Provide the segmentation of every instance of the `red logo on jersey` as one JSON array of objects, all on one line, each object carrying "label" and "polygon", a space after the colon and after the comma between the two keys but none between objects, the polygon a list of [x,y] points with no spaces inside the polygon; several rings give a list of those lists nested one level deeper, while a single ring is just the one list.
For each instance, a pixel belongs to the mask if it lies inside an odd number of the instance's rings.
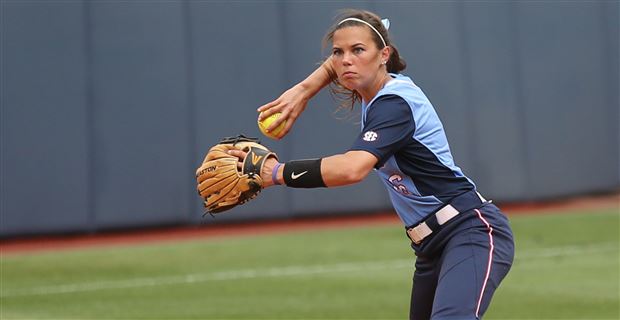
[{"label": "red logo on jersey", "polygon": [[394,174],[390,176],[388,180],[392,186],[392,188],[396,191],[405,195],[410,195],[411,193],[406,187],[406,186],[400,183],[403,179],[400,175],[396,174]]}]

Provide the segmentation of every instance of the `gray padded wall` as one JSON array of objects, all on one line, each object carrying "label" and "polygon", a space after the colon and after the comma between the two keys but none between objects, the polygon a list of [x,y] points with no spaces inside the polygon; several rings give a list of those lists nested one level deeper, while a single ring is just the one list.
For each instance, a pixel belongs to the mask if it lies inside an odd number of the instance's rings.
[{"label": "gray padded wall", "polygon": [[[613,177],[612,170],[618,170],[617,152],[611,153],[609,147],[618,149],[618,118],[612,116],[619,106],[610,105],[608,86],[604,85],[609,78],[608,73],[613,71],[611,61],[618,59],[617,42],[618,32],[616,28],[616,49],[608,47],[605,29],[607,23],[604,4],[595,2],[584,4],[569,2],[556,5],[547,2],[532,6],[520,4],[514,8],[515,15],[529,18],[517,25],[518,55],[524,117],[525,144],[527,148],[526,169],[529,179],[525,197],[545,197],[579,192],[583,190],[605,189],[618,184]],[[561,16],[554,14],[559,10],[563,12]],[[614,69],[617,83],[618,70]],[[618,11],[616,6],[616,22]]]},{"label": "gray padded wall", "polygon": [[[391,209],[386,192],[374,173],[359,185],[331,189],[301,190],[274,188],[265,190],[255,202],[236,208],[234,214],[203,218],[192,175],[207,148],[222,137],[239,133],[260,137],[254,110],[309,74],[323,57],[320,41],[338,9],[348,7],[366,8],[392,20],[392,37],[409,66],[406,71],[429,96],[444,123],[455,159],[485,195],[499,201],[530,200],[617,189],[620,185],[618,26],[619,3],[614,1],[512,2],[360,2],[90,1],[7,1],[1,1],[1,133],[0,236],[62,232],[89,232],[114,228],[290,217],[302,215],[362,212]],[[335,104],[327,92],[321,92],[310,104],[290,135],[280,142],[262,138],[283,160],[324,156],[346,151],[359,131],[359,112],[334,114]]]},{"label": "gray padded wall", "polygon": [[187,182],[193,177],[187,169],[192,163],[191,133],[187,125],[191,117],[187,93],[188,89],[185,28],[182,2],[100,2],[90,3],[90,19],[92,67],[93,149],[93,164],[94,222],[97,228],[140,225],[146,221],[150,224],[163,224],[186,220],[190,208],[187,195],[193,187]]},{"label": "gray padded wall", "polygon": [[2,2],[1,23],[2,36],[1,43],[1,146],[0,234],[31,233],[41,231],[87,230],[91,222],[89,218],[90,177],[88,131],[87,123],[88,111],[87,106],[86,66],[84,20],[84,7],[80,4],[36,2],[12,3]]},{"label": "gray padded wall", "polygon": [[[192,126],[196,128],[195,157],[191,172],[201,163],[205,152],[222,138],[242,133],[256,137],[260,135],[256,121],[256,110],[260,104],[268,102],[276,92],[287,84],[283,79],[285,70],[282,39],[279,35],[279,31],[282,27],[282,17],[280,8],[276,3],[248,2],[206,2],[198,1],[189,3],[189,16],[191,23],[192,55],[194,62],[192,69],[193,100],[195,111]],[[218,216],[217,221],[238,220],[254,217],[267,218],[288,215],[287,194],[281,190],[267,189],[252,204],[238,207],[235,214]],[[284,145],[272,141],[268,144],[284,159],[288,158]],[[196,212],[201,212],[201,206],[195,192],[192,191]],[[214,220],[210,217],[206,217],[206,224]],[[191,186],[195,189],[194,180],[190,180]],[[262,137],[263,142],[268,142],[266,137]]]},{"label": "gray padded wall", "polygon": [[[469,92],[466,108],[471,111],[467,124],[477,124],[471,127],[472,133],[470,137],[475,141],[471,160],[475,170],[474,175],[479,188],[482,192],[499,199],[515,200],[522,196],[527,189],[527,181],[525,163],[526,146],[522,129],[522,105],[519,99],[519,72],[515,57],[518,44],[514,39],[516,22],[513,5],[472,3],[461,6],[462,14],[460,19],[462,24],[461,32],[463,37],[467,36],[467,41],[463,42],[463,51],[466,61],[463,65],[467,69],[468,77],[463,80]],[[452,133],[448,125],[447,132]]]}]

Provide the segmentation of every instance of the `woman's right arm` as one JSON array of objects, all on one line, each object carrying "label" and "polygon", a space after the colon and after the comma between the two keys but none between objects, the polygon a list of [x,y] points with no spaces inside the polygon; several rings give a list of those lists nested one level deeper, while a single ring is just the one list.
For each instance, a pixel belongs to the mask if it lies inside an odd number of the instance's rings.
[{"label": "woman's right arm", "polygon": [[331,57],[324,62],[312,73],[305,79],[286,91],[277,99],[262,106],[257,109],[259,113],[259,121],[275,113],[280,112],[281,116],[270,125],[267,129],[269,131],[274,129],[284,121],[286,121],[286,125],[277,138],[280,139],[288,133],[296,120],[306,107],[309,100],[316,95],[319,91],[330,83],[335,76],[331,63]]}]

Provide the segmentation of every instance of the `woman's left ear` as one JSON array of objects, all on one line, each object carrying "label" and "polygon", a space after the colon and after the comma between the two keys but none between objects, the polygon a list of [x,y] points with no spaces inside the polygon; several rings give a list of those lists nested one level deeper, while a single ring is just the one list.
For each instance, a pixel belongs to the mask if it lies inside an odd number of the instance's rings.
[{"label": "woman's left ear", "polygon": [[391,50],[392,50],[390,46],[387,46],[382,49],[382,55],[381,53],[382,59],[382,64],[386,64],[389,59],[391,54]]}]

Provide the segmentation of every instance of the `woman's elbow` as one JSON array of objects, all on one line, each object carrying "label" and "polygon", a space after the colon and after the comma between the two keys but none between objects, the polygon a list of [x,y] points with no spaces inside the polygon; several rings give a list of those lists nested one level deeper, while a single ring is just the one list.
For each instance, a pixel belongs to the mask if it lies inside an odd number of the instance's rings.
[{"label": "woman's elbow", "polygon": [[350,151],[345,154],[324,158],[322,164],[322,172],[325,183],[329,186],[338,186],[354,184],[363,181],[373,168],[376,163],[376,159],[368,153],[363,151]]}]

